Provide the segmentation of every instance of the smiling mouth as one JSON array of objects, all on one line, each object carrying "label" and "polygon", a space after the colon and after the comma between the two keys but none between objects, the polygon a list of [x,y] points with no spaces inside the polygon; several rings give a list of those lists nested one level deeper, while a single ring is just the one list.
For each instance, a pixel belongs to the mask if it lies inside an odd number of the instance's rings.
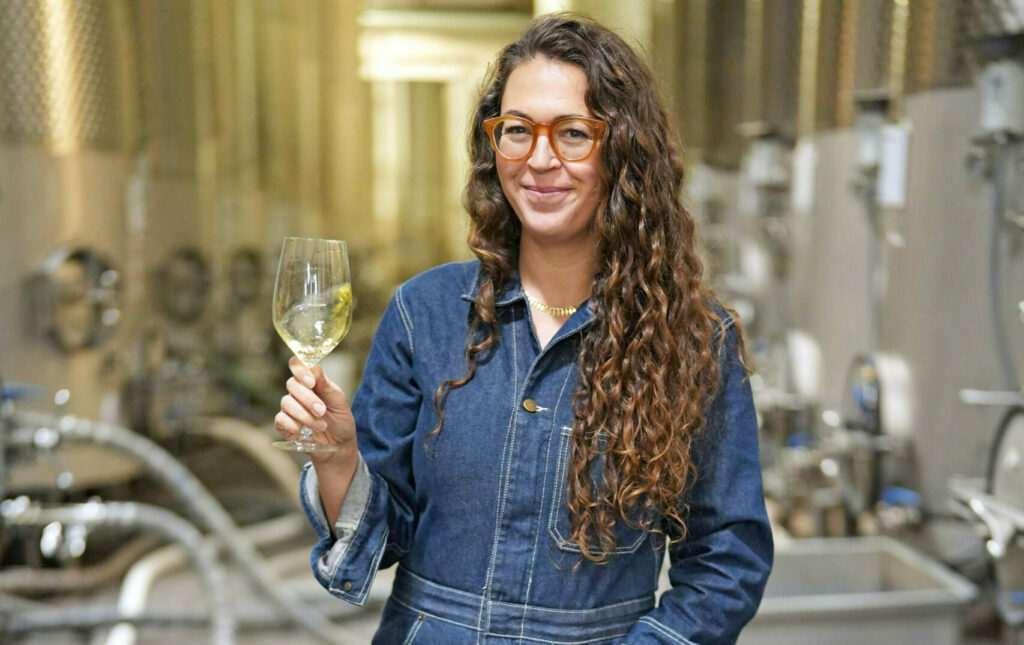
[{"label": "smiling mouth", "polygon": [[529,191],[530,191],[542,194],[546,194],[566,192],[571,189],[568,188],[552,187],[524,186]]}]

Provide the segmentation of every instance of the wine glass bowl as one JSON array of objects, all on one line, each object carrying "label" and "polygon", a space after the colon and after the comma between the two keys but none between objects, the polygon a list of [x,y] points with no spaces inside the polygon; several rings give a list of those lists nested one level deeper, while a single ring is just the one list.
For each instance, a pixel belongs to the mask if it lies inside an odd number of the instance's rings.
[{"label": "wine glass bowl", "polygon": [[[275,329],[296,357],[307,367],[314,367],[338,345],[350,330],[354,302],[351,285],[351,275],[347,247],[345,241],[309,238],[288,237],[284,239],[275,282],[272,310],[272,318]],[[274,442],[274,446],[285,450],[301,452],[327,452],[337,450],[336,446],[313,441],[311,429],[302,426],[299,439]]]}]

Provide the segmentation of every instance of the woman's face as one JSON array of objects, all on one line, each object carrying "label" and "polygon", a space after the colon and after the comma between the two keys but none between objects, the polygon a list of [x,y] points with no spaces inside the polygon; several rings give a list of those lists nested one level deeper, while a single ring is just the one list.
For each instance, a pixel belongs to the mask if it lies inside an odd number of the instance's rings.
[{"label": "woman's face", "polygon": [[[564,243],[577,241],[592,244],[593,233],[591,223],[602,196],[600,148],[583,161],[563,162],[555,155],[546,134],[539,136],[531,156],[521,161],[509,161],[496,154],[497,171],[503,191],[520,220],[524,239],[529,238],[541,243]],[[549,123],[563,115],[594,117],[585,103],[587,80],[582,69],[575,65],[538,56],[518,66],[509,76],[502,98],[501,113],[525,117],[537,123]]]}]

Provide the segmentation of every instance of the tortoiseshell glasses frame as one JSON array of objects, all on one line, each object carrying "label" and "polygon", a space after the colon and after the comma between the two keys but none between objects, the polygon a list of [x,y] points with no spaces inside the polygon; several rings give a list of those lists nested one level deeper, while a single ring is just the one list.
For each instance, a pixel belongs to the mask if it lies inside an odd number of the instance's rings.
[{"label": "tortoiseshell glasses frame", "polygon": [[[530,157],[534,152],[538,138],[542,134],[546,135],[553,152],[562,162],[579,162],[587,160],[600,146],[607,128],[607,123],[595,118],[575,116],[560,117],[548,123],[537,123],[525,117],[514,115],[502,115],[483,120],[482,124],[493,150],[504,159],[511,161],[521,161]],[[526,133],[514,133],[505,136],[519,136],[523,140],[516,141],[513,149],[525,151],[518,154],[509,154],[509,145],[503,151],[498,138],[503,128],[514,127],[518,125],[528,127],[531,138],[527,147],[525,139]],[[559,137],[551,135],[559,131],[559,127],[563,127],[566,134],[572,135],[570,141],[564,141]],[[579,146],[572,142],[579,138]],[[576,134],[584,135],[582,140]],[[572,127],[579,124],[579,128]]]}]

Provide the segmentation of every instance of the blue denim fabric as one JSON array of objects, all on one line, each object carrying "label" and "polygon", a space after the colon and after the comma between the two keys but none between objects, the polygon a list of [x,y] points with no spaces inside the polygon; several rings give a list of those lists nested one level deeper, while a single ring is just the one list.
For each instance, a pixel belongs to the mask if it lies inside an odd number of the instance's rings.
[{"label": "blue denim fabric", "polygon": [[[516,278],[497,302],[502,340],[480,363],[474,379],[448,396],[444,429],[434,441],[426,437],[435,424],[433,393],[443,380],[463,377],[470,304],[478,282],[478,262],[438,266],[399,286],[381,321],[352,407],[369,484],[358,509],[348,508],[345,516],[359,518],[342,543],[327,526],[315,495],[315,470],[303,473],[303,504],[320,538],[311,555],[315,576],[331,593],[352,603],[364,604],[377,568],[399,563],[396,583],[374,643],[631,643],[675,643],[708,645],[733,643],[758,606],[773,559],[773,545],[763,500],[755,415],[750,388],[738,359],[735,330],[727,317],[721,351],[722,389],[707,410],[708,429],[694,449],[702,476],[687,496],[689,537],[669,548],[671,588],[655,607],[655,593],[666,548],[664,536],[618,525],[616,554],[604,566],[588,562],[568,539],[569,519],[565,504],[567,460],[580,336],[593,320],[589,307],[580,307],[543,349],[536,339],[520,284]],[[540,406],[532,413],[522,403],[529,398]]]}]

